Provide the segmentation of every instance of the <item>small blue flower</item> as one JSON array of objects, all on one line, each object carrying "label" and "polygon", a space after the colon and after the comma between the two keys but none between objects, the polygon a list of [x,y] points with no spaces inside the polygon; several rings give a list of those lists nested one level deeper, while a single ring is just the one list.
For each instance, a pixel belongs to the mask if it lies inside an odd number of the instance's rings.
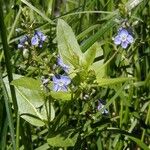
[{"label": "small blue flower", "polygon": [[37,35],[34,35],[31,40],[31,44],[34,46],[39,44],[39,40]]},{"label": "small blue flower", "polygon": [[24,48],[26,43],[27,45],[28,43],[28,36],[26,35],[22,37],[19,41],[18,48]]},{"label": "small blue flower", "polygon": [[62,67],[65,72],[68,73],[69,71],[69,66],[63,63],[63,60],[59,57],[58,56],[57,61],[58,65]]},{"label": "small blue flower", "polygon": [[133,43],[134,40],[131,34],[124,28],[120,28],[118,32],[118,35],[114,38],[114,42],[116,45],[120,45],[121,43],[122,48],[126,49],[129,44]]},{"label": "small blue flower", "polygon": [[[104,106],[104,105],[101,99],[97,101],[99,102],[98,103],[97,110],[101,110]],[[108,114],[108,110],[107,109],[103,109],[105,110],[101,113],[104,114]]]},{"label": "small blue flower", "polygon": [[31,40],[31,44],[34,46],[39,46],[41,48],[43,45],[44,40],[45,41],[47,36],[46,36],[41,32],[36,30],[34,34],[34,35]]},{"label": "small blue flower", "polygon": [[54,83],[53,87],[53,91],[66,91],[64,92],[68,91],[67,85],[68,86],[71,82],[71,80],[68,76],[58,75],[57,76],[53,76],[52,81],[53,79],[53,85]]}]

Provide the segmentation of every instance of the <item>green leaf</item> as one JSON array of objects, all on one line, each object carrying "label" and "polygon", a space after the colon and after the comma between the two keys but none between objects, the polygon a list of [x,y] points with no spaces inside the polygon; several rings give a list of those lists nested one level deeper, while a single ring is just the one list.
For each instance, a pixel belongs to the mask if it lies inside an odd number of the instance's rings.
[{"label": "green leaf", "polygon": [[[3,80],[5,84],[7,91],[9,98],[10,96],[10,101],[12,102],[11,94],[9,84],[8,78],[7,75],[4,79],[3,77]],[[24,76],[22,76],[17,74],[13,74],[13,79],[18,79],[22,77]]]},{"label": "green leaf", "polygon": [[46,143],[41,146],[35,149],[36,150],[46,150],[50,148],[48,144],[49,143]]},{"label": "green leaf", "polygon": [[[44,103],[43,97],[41,93],[41,91],[39,91],[39,81],[38,81],[34,79],[21,76],[22,75],[13,74],[13,76],[15,80],[12,81],[12,85],[14,85],[16,90],[17,103],[18,105],[19,113],[24,120],[25,118],[25,120],[33,125],[37,126],[41,126],[45,125],[43,121],[41,120],[43,120],[42,116],[39,112],[37,108],[43,105]],[[7,78],[2,79],[4,80],[9,96],[11,97],[9,86],[9,83]]]},{"label": "green leaf", "polygon": [[26,77],[19,77],[21,78],[12,81],[11,84],[17,86],[19,86],[33,90],[41,90],[40,85],[41,87],[41,85],[40,81],[36,80],[32,78]]},{"label": "green leaf", "polygon": [[42,126],[44,125],[44,121],[43,123],[42,118],[40,114],[34,106],[30,101],[22,92],[23,89],[15,86],[17,99],[18,109],[19,113],[24,120],[25,118],[25,120],[33,125],[38,126]]},{"label": "green leaf", "polygon": [[97,80],[99,80],[105,76],[105,70],[107,66],[115,56],[117,53],[118,52],[115,52],[112,57],[103,64],[102,65],[102,60],[100,63],[100,61],[93,63],[93,66],[92,64],[91,69],[93,69],[95,72]]},{"label": "green leaf", "polygon": [[84,61],[85,59],[84,66],[82,67],[86,68],[90,68],[89,67],[93,62],[95,58],[97,49],[97,43],[93,44],[84,54]]},{"label": "green leaf", "polygon": [[80,63],[80,59],[81,59],[83,54],[82,53],[80,49],[80,47],[74,34],[70,26],[63,20],[62,19],[58,19],[57,30],[57,36],[58,48],[59,54],[63,60],[66,64],[70,65],[70,67],[78,67]]},{"label": "green leaf", "polygon": [[63,92],[57,91],[59,92],[51,91],[50,94],[54,99],[59,100],[67,101],[71,100],[71,93],[69,92]]},{"label": "green leaf", "polygon": [[38,107],[42,106],[44,103],[42,92],[40,86],[41,84],[39,83],[41,82],[32,78],[24,77],[19,77],[21,78],[12,81],[11,84],[15,86],[16,87],[18,87],[22,94],[31,102],[33,106],[37,108]]},{"label": "green leaf", "polygon": [[99,79],[96,80],[99,86],[108,86],[121,83],[132,80],[135,80],[135,78],[129,77],[131,78],[127,77],[127,78],[120,77],[118,78],[109,78],[111,79],[107,78],[103,78]]},{"label": "green leaf", "polygon": [[56,147],[69,147],[74,146],[77,139],[77,133],[75,136],[71,137],[67,136],[69,137],[66,137],[60,134],[57,134],[56,136],[48,138],[47,141],[49,145]]},{"label": "green leaf", "polygon": [[144,0],[131,0],[127,2],[126,6],[128,10],[129,11],[130,11],[142,2]]},{"label": "green leaf", "polygon": [[93,25],[88,28],[78,35],[77,38],[78,40],[82,39],[86,37],[88,33],[101,26],[98,24],[95,25]]}]

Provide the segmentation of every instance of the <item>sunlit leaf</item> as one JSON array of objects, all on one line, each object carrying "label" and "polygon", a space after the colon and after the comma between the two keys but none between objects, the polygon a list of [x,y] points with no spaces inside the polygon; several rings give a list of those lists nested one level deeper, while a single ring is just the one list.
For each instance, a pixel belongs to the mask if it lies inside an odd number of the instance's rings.
[{"label": "sunlit leaf", "polygon": [[57,134],[56,136],[48,138],[47,141],[49,145],[56,147],[69,147],[74,146],[77,138],[77,133],[75,136],[71,137],[66,137],[60,134]]},{"label": "sunlit leaf", "polygon": [[66,101],[71,100],[71,93],[69,92],[65,92],[57,91],[59,92],[51,91],[50,93],[53,98],[57,100],[59,100]]},{"label": "sunlit leaf", "polygon": [[122,77],[118,78],[104,78],[97,80],[99,79],[96,80],[99,86],[107,86],[121,83],[128,81],[134,80],[136,78],[125,78]]},{"label": "sunlit leaf", "polygon": [[83,54],[82,53],[80,49],[80,47],[74,34],[71,28],[64,20],[60,19],[58,19],[57,28],[57,36],[58,48],[59,54],[65,63],[69,64],[72,67],[78,67],[80,63],[80,59],[81,59]]},{"label": "sunlit leaf", "polygon": [[42,118],[40,114],[30,101],[28,99],[22,92],[22,89],[18,88],[20,87],[15,87],[16,91],[17,101],[19,114],[20,114],[22,118],[23,118],[27,121],[33,125],[38,126],[43,126],[44,124],[42,120]]}]

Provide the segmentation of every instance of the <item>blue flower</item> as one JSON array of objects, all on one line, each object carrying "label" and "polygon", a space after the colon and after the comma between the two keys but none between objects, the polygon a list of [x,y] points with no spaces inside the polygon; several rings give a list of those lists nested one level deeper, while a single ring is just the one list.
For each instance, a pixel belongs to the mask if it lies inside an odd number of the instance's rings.
[{"label": "blue flower", "polygon": [[27,45],[28,43],[28,36],[26,35],[22,37],[19,41],[18,48],[24,48],[26,43]]},{"label": "blue flower", "polygon": [[34,46],[39,46],[41,48],[43,45],[44,40],[45,41],[47,36],[46,36],[41,32],[36,30],[34,34],[34,35],[31,40],[31,44]]},{"label": "blue flower", "polygon": [[[97,110],[101,110],[104,106],[104,104],[103,100],[99,99],[101,100],[98,100],[98,103]],[[105,110],[101,113],[104,114],[108,114],[108,110],[107,109],[103,109]]]},{"label": "blue flower", "polygon": [[53,81],[53,91],[68,91],[68,87],[67,86],[71,83],[71,79],[67,76],[59,75],[55,76],[54,75],[52,79]]},{"label": "blue flower", "polygon": [[62,67],[65,72],[68,73],[69,71],[69,66],[63,63],[63,60],[59,57],[58,56],[57,61],[58,65]]},{"label": "blue flower", "polygon": [[128,45],[132,43],[133,43],[134,40],[131,34],[124,28],[120,28],[118,34],[114,39],[114,43],[117,45],[121,45],[123,49],[124,47],[124,49],[127,48]]}]

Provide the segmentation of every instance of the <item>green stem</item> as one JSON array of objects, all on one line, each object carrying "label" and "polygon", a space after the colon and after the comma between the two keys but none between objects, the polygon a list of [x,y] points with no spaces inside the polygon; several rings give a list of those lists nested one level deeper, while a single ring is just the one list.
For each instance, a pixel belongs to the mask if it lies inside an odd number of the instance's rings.
[{"label": "green stem", "polygon": [[15,31],[15,28],[19,19],[21,12],[21,7],[20,7],[16,17],[12,26],[10,32],[8,36],[8,43],[9,43],[14,31]]},{"label": "green stem", "polygon": [[[7,71],[9,83],[11,83],[11,82],[13,79],[12,73],[12,69],[10,59],[10,55],[8,43],[7,41],[7,37],[6,28],[4,23],[4,19],[2,5],[2,0],[0,0],[0,25],[1,37],[3,46],[5,59]],[[12,99],[15,112],[17,115],[17,110],[18,110],[17,106],[17,102],[16,97],[14,86],[10,85],[10,88]]]},{"label": "green stem", "polygon": [[[147,116],[145,121],[145,125],[146,123],[147,125],[150,120],[150,103],[149,106]],[[146,130],[144,128],[142,135],[141,141],[143,142],[144,140],[144,138]]]},{"label": "green stem", "polygon": [[20,129],[20,116],[18,112],[17,118],[17,122],[16,135],[16,150],[19,150],[19,141],[20,131],[19,133]]},{"label": "green stem", "polygon": [[5,116],[7,117],[3,120],[4,124],[3,122],[3,129],[2,127],[1,131],[0,144],[1,150],[6,150],[7,137],[8,123],[8,116]]},{"label": "green stem", "polygon": [[13,117],[11,109],[11,106],[9,102],[10,101],[8,97],[6,88],[3,82],[1,71],[0,69],[0,84],[2,87],[2,92],[4,93],[2,93],[4,97],[5,104],[8,120],[10,130],[11,138],[12,138],[13,150],[16,150],[15,135],[13,121]]},{"label": "green stem", "polygon": [[120,103],[121,107],[120,112],[120,128],[122,128],[122,124],[123,116],[123,100],[121,98]]}]

